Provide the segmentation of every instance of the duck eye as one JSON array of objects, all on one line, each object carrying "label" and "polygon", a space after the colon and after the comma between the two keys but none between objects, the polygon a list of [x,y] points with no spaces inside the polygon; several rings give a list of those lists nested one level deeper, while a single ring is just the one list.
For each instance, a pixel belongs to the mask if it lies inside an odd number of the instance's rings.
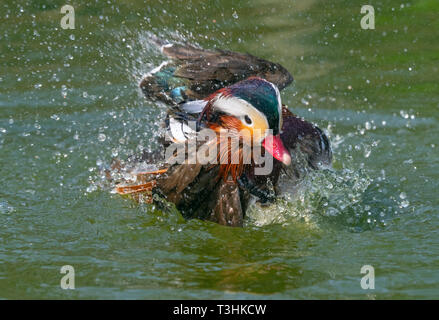
[{"label": "duck eye", "polygon": [[252,123],[252,122],[251,118],[247,115],[245,115],[245,119],[244,117],[246,123],[249,125],[253,124]]}]

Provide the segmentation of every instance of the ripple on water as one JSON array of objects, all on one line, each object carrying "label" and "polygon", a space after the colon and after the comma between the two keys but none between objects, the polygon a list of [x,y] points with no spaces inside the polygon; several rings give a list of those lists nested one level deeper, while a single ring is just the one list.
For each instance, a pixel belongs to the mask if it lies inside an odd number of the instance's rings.
[{"label": "ripple on water", "polygon": [[13,206],[9,205],[9,203],[5,200],[0,200],[0,214],[9,214],[13,212],[15,210]]}]

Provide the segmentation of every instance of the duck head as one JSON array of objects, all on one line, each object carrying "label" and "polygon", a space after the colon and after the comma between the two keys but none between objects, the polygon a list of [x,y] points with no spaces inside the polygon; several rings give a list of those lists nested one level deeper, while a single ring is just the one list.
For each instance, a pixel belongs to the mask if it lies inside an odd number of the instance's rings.
[{"label": "duck head", "polygon": [[234,130],[240,133],[243,143],[248,146],[260,145],[275,158],[286,165],[291,164],[291,157],[289,152],[282,142],[280,135],[280,130],[282,127],[282,105],[278,88],[273,84],[263,79],[256,77],[252,77],[219,90],[205,99],[207,103],[203,111],[200,115],[200,119],[206,117],[209,127],[217,131],[224,130]]}]

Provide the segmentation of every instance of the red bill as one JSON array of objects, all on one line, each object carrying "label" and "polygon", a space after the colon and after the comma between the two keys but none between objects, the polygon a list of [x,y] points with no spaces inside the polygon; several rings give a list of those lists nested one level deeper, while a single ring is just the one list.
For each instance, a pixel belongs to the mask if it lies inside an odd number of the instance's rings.
[{"label": "red bill", "polygon": [[283,163],[287,166],[291,164],[291,157],[289,152],[285,147],[279,135],[274,136],[270,134],[264,140],[262,144],[263,147],[275,158]]}]

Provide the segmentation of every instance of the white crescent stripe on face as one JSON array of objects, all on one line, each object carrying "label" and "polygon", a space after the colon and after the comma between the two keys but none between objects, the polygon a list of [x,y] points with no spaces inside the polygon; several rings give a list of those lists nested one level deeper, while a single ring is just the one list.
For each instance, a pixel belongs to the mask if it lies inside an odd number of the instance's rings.
[{"label": "white crescent stripe on face", "polygon": [[262,139],[265,138],[268,133],[268,129],[270,129],[268,121],[265,115],[248,102],[242,99],[236,97],[219,94],[215,99],[211,107],[216,111],[218,111],[234,117],[240,120],[242,125],[241,128],[235,128],[238,130],[250,130],[251,134],[254,140],[254,142],[261,143]]},{"label": "white crescent stripe on face", "polygon": [[265,115],[258,110],[245,100],[238,98],[234,97],[230,97],[219,94],[216,98],[212,106],[215,110],[220,111],[232,116],[239,118],[243,117],[246,115],[257,115],[262,118],[266,119]]}]

